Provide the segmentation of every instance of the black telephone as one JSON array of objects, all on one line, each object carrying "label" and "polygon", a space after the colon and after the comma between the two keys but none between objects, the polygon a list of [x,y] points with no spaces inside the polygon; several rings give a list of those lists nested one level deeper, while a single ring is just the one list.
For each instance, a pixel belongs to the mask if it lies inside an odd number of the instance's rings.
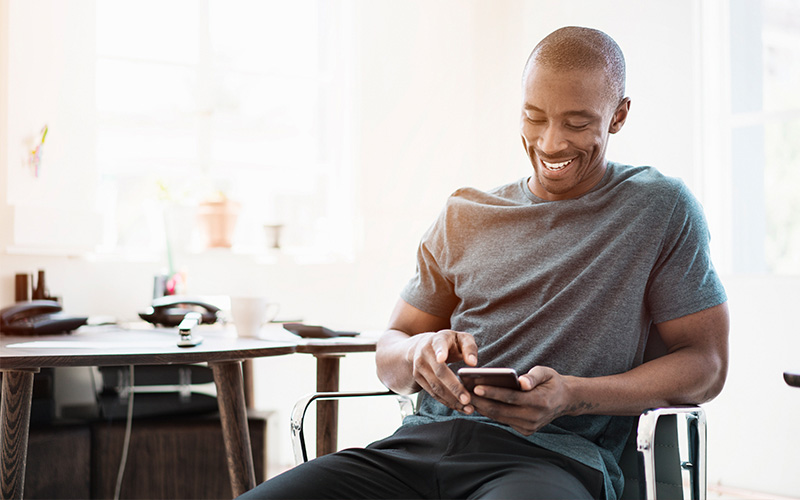
[{"label": "black telephone", "polygon": [[142,319],[151,323],[168,327],[178,326],[184,318],[185,315],[190,312],[198,312],[202,315],[201,323],[206,324],[210,324],[215,323],[218,319],[219,308],[195,298],[184,296],[164,296],[154,300],[151,306],[146,311],[138,314]]},{"label": "black telephone", "polygon": [[0,332],[10,335],[41,335],[67,333],[85,324],[89,318],[83,317],[68,316],[62,313],[62,307],[58,302],[49,300],[35,300],[17,303],[0,310]]}]

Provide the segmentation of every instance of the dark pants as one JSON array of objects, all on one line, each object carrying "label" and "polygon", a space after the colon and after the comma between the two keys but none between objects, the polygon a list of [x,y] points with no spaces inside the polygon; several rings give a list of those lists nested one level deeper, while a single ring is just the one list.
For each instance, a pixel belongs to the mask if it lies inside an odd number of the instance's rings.
[{"label": "dark pants", "polygon": [[456,419],[452,421],[400,428],[393,436],[371,444],[365,449],[348,449],[307,462],[263,483],[240,497],[244,499],[268,498],[275,499],[406,499],[417,498],[580,499],[603,498],[603,478],[600,472],[560,455],[541,448],[501,428],[464,419]]}]

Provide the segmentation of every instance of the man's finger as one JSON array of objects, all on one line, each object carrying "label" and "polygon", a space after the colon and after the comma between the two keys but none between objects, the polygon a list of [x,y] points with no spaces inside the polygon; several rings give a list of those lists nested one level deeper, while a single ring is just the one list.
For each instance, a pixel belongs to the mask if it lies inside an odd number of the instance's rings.
[{"label": "man's finger", "polygon": [[470,334],[462,332],[456,332],[456,339],[464,361],[468,366],[477,366],[478,360],[477,356],[478,352],[477,344],[475,342],[474,337]]},{"label": "man's finger", "polygon": [[552,378],[552,373],[546,368],[542,366],[534,366],[527,374],[520,376],[520,384],[523,391],[528,391]]},{"label": "man's finger", "polygon": [[435,333],[431,342],[431,346],[434,351],[435,359],[438,363],[444,363],[448,361],[450,349],[453,344],[453,335],[446,334],[445,331]]}]

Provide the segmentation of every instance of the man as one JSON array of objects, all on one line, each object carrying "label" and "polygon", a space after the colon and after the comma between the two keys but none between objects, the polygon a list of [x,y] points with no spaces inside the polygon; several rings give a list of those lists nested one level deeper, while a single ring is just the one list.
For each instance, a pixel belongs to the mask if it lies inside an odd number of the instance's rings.
[{"label": "man", "polygon": [[[531,177],[485,192],[472,189],[456,190],[419,246],[417,273],[405,287],[376,352],[378,375],[387,387],[402,394],[421,390],[418,409],[393,436],[361,450],[349,450],[314,460],[264,484],[251,493],[278,498],[618,498],[623,484],[617,462],[635,415],[650,407],[706,402],[720,393],[727,371],[728,316],[725,293],[709,259],[707,229],[700,206],[680,181],[665,177],[652,168],[623,166],[604,159],[609,136],[623,128],[631,103],[624,95],[624,60],[617,43],[600,31],[569,26],[553,32],[535,47],[524,69],[521,136],[534,171]],[[454,371],[463,366],[512,367],[520,373],[521,391],[481,385],[468,392]],[[659,334],[669,353],[643,363],[644,346],[653,331]]]}]

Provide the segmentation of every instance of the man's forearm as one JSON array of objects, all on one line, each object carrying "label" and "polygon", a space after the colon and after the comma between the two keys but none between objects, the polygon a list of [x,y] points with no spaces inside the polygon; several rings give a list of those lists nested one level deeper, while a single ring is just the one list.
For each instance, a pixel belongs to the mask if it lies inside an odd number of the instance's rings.
[{"label": "man's forearm", "polygon": [[419,391],[420,387],[414,380],[412,367],[407,355],[411,347],[412,337],[400,330],[388,330],[379,339],[376,351],[377,376],[387,388],[400,394],[409,394]]},{"label": "man's forearm", "polygon": [[566,377],[566,383],[570,396],[563,410],[564,414],[576,415],[582,414],[637,415],[649,408],[690,404],[701,404],[714,398],[721,390],[725,379],[726,369],[723,360],[685,348],[651,361],[623,374],[594,378]]}]

